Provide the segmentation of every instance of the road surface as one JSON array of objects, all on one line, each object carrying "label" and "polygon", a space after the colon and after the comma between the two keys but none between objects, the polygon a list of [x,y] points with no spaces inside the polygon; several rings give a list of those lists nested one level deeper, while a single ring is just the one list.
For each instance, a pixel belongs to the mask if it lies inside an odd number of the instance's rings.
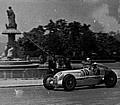
[{"label": "road surface", "polygon": [[43,86],[39,86],[23,87],[18,87],[4,88],[0,88],[0,105],[120,105],[120,80],[119,80],[115,88],[107,88],[103,85],[95,87],[97,88],[81,87],[83,88],[78,87],[73,91],[69,92],[65,92],[61,87],[61,89],[57,89],[53,91],[51,90],[46,90]]}]

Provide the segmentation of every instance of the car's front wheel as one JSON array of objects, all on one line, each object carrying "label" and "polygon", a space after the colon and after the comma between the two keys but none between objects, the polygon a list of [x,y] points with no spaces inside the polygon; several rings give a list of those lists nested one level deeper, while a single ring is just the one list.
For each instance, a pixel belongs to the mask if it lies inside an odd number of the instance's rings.
[{"label": "car's front wheel", "polygon": [[63,80],[62,84],[65,91],[69,91],[74,90],[74,89],[76,85],[76,80],[74,76],[70,74],[69,74],[65,75],[65,77],[63,79]]},{"label": "car's front wheel", "polygon": [[115,86],[117,82],[117,76],[115,72],[111,71],[110,71],[106,73],[104,79],[104,80],[106,87],[110,88]]},{"label": "car's front wheel", "polygon": [[49,83],[52,81],[53,81],[53,75],[50,74],[50,75],[45,76],[43,80],[43,85],[46,89],[51,90],[55,89],[54,88],[54,86]]}]

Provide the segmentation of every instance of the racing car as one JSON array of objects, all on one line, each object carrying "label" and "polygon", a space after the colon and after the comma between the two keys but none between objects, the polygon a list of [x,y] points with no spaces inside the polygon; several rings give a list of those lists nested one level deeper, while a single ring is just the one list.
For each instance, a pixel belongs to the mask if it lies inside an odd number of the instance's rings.
[{"label": "racing car", "polygon": [[65,91],[71,91],[75,89],[75,87],[80,86],[89,86],[93,87],[100,84],[106,84],[104,85],[108,88],[111,88],[115,86],[117,82],[117,76],[115,72],[111,69],[102,64],[97,63],[93,63],[93,64],[81,67],[82,68],[72,69],[68,70],[60,71],[53,75],[49,74],[44,77],[43,81],[43,85],[46,89],[51,90],[53,90],[60,87],[64,88]]}]

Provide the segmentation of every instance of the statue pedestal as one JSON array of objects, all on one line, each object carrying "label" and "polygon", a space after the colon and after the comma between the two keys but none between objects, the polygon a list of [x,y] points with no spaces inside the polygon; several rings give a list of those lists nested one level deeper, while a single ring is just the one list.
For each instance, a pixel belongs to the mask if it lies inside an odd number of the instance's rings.
[{"label": "statue pedestal", "polygon": [[14,48],[13,58],[16,57],[16,53],[17,53],[15,46],[15,35],[21,34],[22,33],[18,30],[13,28],[8,28],[10,29],[6,29],[6,30],[2,32],[2,34],[7,35],[8,35],[8,39],[7,48],[7,52],[8,50],[8,49],[13,48]]}]

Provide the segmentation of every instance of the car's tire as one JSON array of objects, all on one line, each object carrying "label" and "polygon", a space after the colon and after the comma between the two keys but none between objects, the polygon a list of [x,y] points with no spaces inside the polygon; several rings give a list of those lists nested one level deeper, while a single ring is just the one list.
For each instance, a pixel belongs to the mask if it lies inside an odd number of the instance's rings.
[{"label": "car's tire", "polygon": [[106,87],[111,88],[115,86],[117,82],[117,76],[115,72],[113,71],[107,71],[105,74],[104,78],[104,82],[106,86]]},{"label": "car's tire", "polygon": [[65,77],[63,79],[62,85],[65,91],[70,91],[74,90],[74,89],[76,85],[76,80],[74,76],[70,74],[69,74],[65,75]]},{"label": "car's tire", "polygon": [[43,85],[46,89],[51,90],[55,89],[54,88],[54,86],[49,83],[52,81],[53,77],[53,75],[49,74],[50,75],[46,75],[43,80]]}]

